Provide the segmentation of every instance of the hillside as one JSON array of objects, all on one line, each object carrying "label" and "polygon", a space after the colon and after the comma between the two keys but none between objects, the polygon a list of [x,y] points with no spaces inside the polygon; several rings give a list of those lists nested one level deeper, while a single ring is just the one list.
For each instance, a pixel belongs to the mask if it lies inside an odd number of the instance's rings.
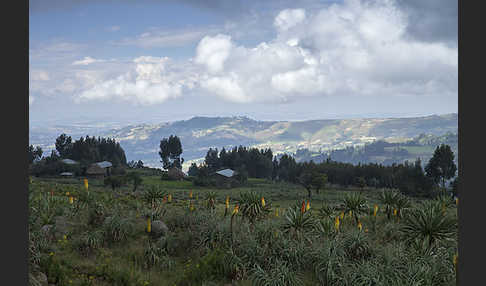
[{"label": "hillside", "polygon": [[[294,153],[300,149],[307,149],[314,152],[322,152],[354,146],[359,146],[379,140],[384,140],[392,143],[409,141],[415,138],[423,141],[430,137],[434,138],[450,132],[457,133],[458,125],[458,114],[449,114],[410,118],[385,118],[363,119],[292,121],[259,121],[244,117],[194,117],[188,120],[162,123],[158,124],[145,124],[115,129],[102,135],[112,137],[119,141],[126,153],[128,160],[142,160],[146,165],[155,166],[160,166],[160,159],[158,155],[160,140],[172,134],[180,136],[183,146],[186,168],[191,161],[203,159],[209,147],[221,149],[223,146],[227,149],[237,145],[252,146],[263,148],[271,148],[275,154],[284,153]],[[422,137],[416,138],[422,134],[427,134]]]}]

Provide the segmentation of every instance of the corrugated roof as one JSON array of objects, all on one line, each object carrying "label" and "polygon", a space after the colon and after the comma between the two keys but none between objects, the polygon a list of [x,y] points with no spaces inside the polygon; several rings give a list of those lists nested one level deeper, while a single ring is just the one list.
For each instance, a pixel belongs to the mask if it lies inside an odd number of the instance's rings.
[{"label": "corrugated roof", "polygon": [[104,161],[95,163],[97,165],[102,168],[112,167],[112,163],[108,161]]},{"label": "corrugated roof", "polygon": [[59,175],[63,176],[73,176],[73,173],[69,172],[64,172]]},{"label": "corrugated roof", "polygon": [[229,169],[223,169],[225,170],[221,170],[217,172],[216,173],[226,177],[231,177],[233,176],[235,172],[233,170]]},{"label": "corrugated roof", "polygon": [[75,161],[70,159],[64,159],[60,161],[64,162],[63,163],[71,165],[76,164],[77,164],[79,163]]}]

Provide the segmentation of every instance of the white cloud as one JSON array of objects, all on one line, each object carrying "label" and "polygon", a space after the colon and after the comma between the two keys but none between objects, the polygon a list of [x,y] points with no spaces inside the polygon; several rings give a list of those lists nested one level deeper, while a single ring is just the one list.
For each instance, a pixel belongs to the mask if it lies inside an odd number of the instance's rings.
[{"label": "white cloud", "polygon": [[103,62],[105,60],[100,60],[92,58],[88,56],[86,57],[85,57],[81,60],[75,61],[71,64],[74,65],[87,65],[95,63]]},{"label": "white cloud", "polygon": [[[196,30],[194,35],[187,31],[178,39],[176,34],[153,30],[139,36],[141,46],[150,47],[183,44],[202,37],[196,48],[194,59],[175,62],[167,57],[141,56],[126,63],[114,60],[104,62],[89,57],[76,61],[72,65],[85,65],[82,70],[74,68],[58,79],[57,92],[74,93],[78,100],[119,99],[141,104],[158,104],[183,95],[185,91],[193,89],[203,96],[209,94],[217,96],[227,101],[241,103],[291,101],[304,96],[384,95],[389,96],[428,95],[439,96],[457,94],[457,47],[449,46],[439,42],[425,42],[411,39],[406,36],[407,19],[391,0],[377,0],[373,2],[354,0],[347,0],[342,3],[329,5],[325,8],[307,11],[303,9],[286,9],[277,14],[273,22],[276,33],[275,38],[250,46],[245,46],[235,41],[231,34],[212,34],[206,29]],[[89,64],[99,62],[96,69]]]},{"label": "white cloud", "polygon": [[191,84],[195,79],[191,78],[191,73],[186,78],[183,74],[172,71],[173,64],[169,58],[165,57],[157,57],[143,56],[134,59],[126,72],[113,78],[100,80],[87,89],[77,95],[77,101],[88,100],[94,100],[119,99],[129,101],[138,104],[146,105],[162,103],[169,99],[181,96],[183,87],[190,88]]},{"label": "white cloud", "polygon": [[32,105],[33,101],[34,103],[35,98],[33,96],[29,95],[29,106]]},{"label": "white cloud", "polygon": [[278,33],[272,41],[262,43],[252,48],[241,46],[231,41],[230,36],[205,37],[199,44],[196,54],[196,62],[205,66],[209,75],[202,87],[211,93],[236,102],[271,101],[283,101],[302,96],[312,96],[321,95],[336,96],[349,94],[358,95],[407,95],[418,94],[438,96],[445,92],[450,94],[457,93],[457,49],[443,44],[413,41],[404,35],[408,19],[394,6],[394,2],[385,0],[372,3],[354,0],[332,5],[307,16],[303,9],[283,10],[276,17],[274,23]]},{"label": "white cloud", "polygon": [[277,16],[274,21],[274,26],[275,26],[280,30],[284,31],[289,29],[295,26],[305,20],[306,16],[305,10],[303,9],[285,9],[280,12]]},{"label": "white cloud", "polygon": [[223,70],[225,61],[228,57],[231,49],[232,48],[231,37],[226,35],[219,34],[213,37],[207,36],[202,39],[197,46],[195,62],[199,64],[205,65],[210,73],[215,73]]},{"label": "white cloud", "polygon": [[30,73],[30,79],[34,81],[48,81],[50,78],[48,72],[47,72],[43,70],[32,70]]}]

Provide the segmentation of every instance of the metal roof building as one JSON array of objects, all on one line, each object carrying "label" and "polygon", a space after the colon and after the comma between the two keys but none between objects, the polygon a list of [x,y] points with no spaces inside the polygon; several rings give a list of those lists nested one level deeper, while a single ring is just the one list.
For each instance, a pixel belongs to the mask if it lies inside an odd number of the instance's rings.
[{"label": "metal roof building", "polygon": [[215,173],[229,178],[230,177],[232,177],[236,172],[230,169],[225,169],[218,171]]},{"label": "metal roof building", "polygon": [[108,161],[104,161],[95,163],[97,165],[102,168],[105,168],[112,167],[112,163]]},{"label": "metal roof building", "polygon": [[60,161],[66,164],[71,165],[77,164],[79,163],[75,161],[70,159],[63,159]]}]

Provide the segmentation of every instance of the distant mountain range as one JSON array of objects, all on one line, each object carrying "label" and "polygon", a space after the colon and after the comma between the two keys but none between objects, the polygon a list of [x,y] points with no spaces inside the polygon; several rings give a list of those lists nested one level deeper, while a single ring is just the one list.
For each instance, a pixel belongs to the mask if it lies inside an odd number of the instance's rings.
[{"label": "distant mountain range", "polygon": [[160,167],[159,147],[161,139],[174,135],[180,137],[183,147],[184,167],[187,168],[191,162],[201,162],[209,148],[228,149],[239,145],[263,148],[271,148],[275,154],[287,153],[296,154],[297,150],[305,149],[315,155],[352,146],[356,147],[379,140],[384,140],[391,143],[402,143],[413,139],[422,134],[421,140],[431,139],[442,136],[447,133],[458,134],[458,114],[450,114],[408,118],[333,119],[300,121],[259,121],[246,117],[194,117],[188,120],[161,123],[157,124],[141,124],[122,127],[110,125],[94,125],[90,127],[78,125],[68,126],[36,127],[30,129],[30,144],[40,145],[45,151],[54,148],[55,138],[63,132],[78,140],[80,136],[90,135],[115,138],[121,145],[125,151],[128,160],[142,160],[146,166]]}]

